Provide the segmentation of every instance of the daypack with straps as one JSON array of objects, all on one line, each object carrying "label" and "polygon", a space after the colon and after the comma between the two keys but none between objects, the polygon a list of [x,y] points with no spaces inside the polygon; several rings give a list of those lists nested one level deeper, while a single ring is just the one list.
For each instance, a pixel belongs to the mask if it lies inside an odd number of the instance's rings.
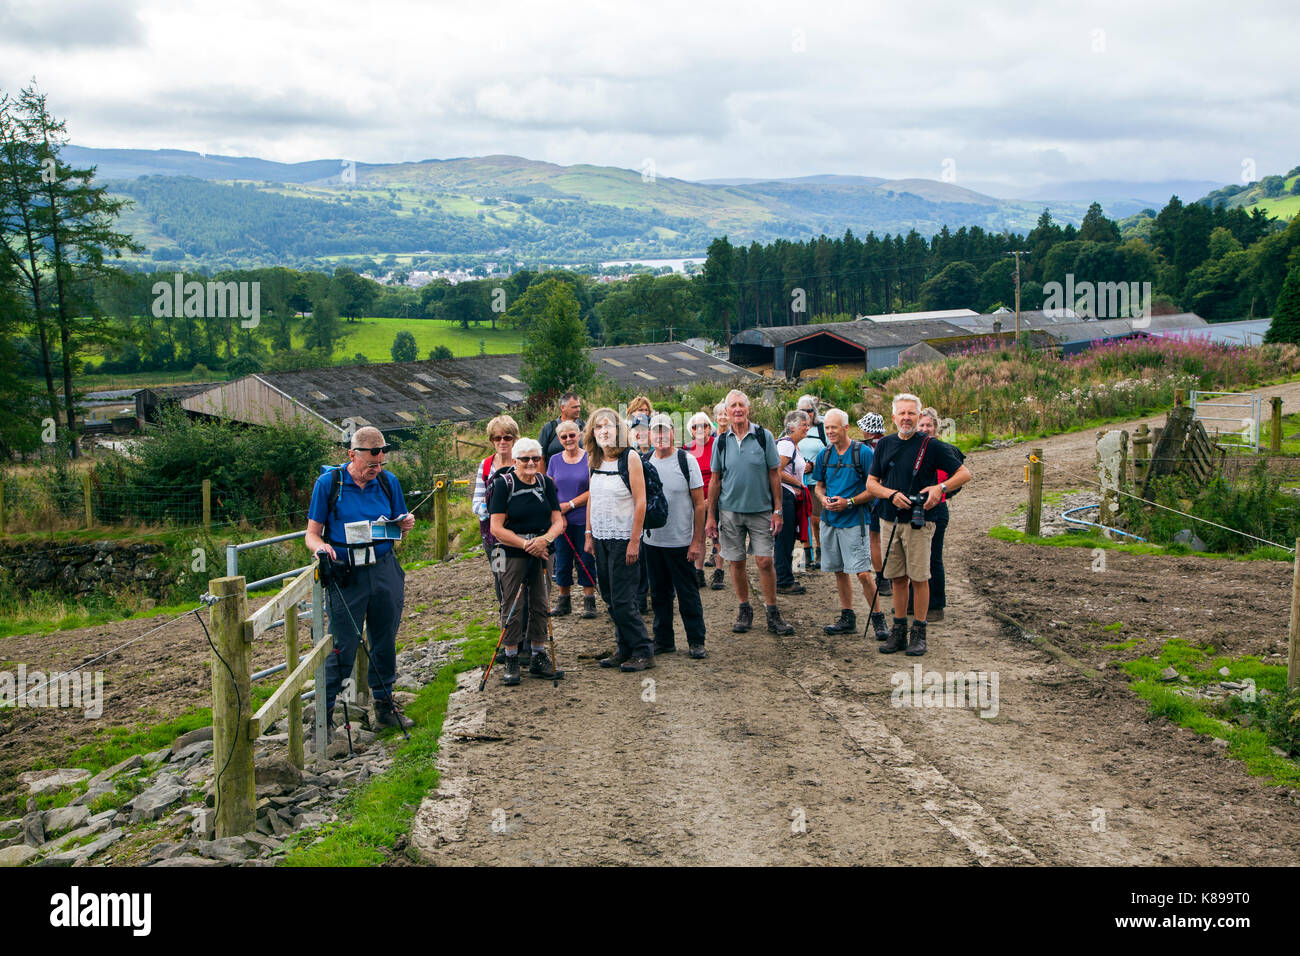
[{"label": "daypack with straps", "polygon": [[[330,491],[328,497],[328,507],[330,513],[336,521],[339,517],[339,504],[341,497],[344,470],[346,465],[321,466],[323,474],[328,469],[332,474]],[[377,479],[387,498],[389,506],[389,512],[388,517],[393,518],[397,517],[394,513],[396,505],[391,485],[391,479],[382,468],[378,474]]]},{"label": "daypack with straps", "polygon": [[[718,471],[720,475],[725,472],[725,457],[727,444],[725,440],[728,434],[735,434],[728,430],[720,434],[717,439],[722,443],[718,455]],[[766,428],[757,424],[755,430],[750,434],[754,434],[765,459],[767,443],[766,438]],[[777,509],[776,502],[772,498],[772,511]],[[769,496],[771,499],[771,491],[769,486]],[[741,442],[737,441],[738,447]]]},{"label": "daypack with straps", "polygon": [[[663,490],[662,482],[656,467],[651,466],[650,461],[653,453],[641,455],[646,491],[646,513],[642,528],[648,531],[663,527],[666,523],[668,515],[668,503]],[[689,494],[689,469],[686,452],[679,448],[675,454]],[[619,473],[630,492],[630,479],[627,469],[627,459],[625,454],[619,461]],[[655,523],[651,523],[653,513]],[[659,516],[662,511],[662,520]]]},{"label": "daypack with straps", "polygon": [[[863,451],[864,443],[851,439],[850,443],[849,456],[850,461],[865,489],[868,478],[867,468],[863,463]],[[877,499],[873,499],[869,502],[853,506],[859,509],[861,522],[865,523],[866,517],[875,507]],[[834,446],[830,445],[818,453],[819,461],[824,455],[829,468],[829,458]]]},{"label": "daypack with straps", "polygon": [[[669,506],[657,470],[649,464],[649,456],[636,452],[642,461],[646,500],[646,507],[642,530],[651,530],[662,528],[667,522]],[[627,456],[635,450],[628,447],[618,459],[618,472],[629,491],[631,490]],[[677,449],[678,463],[682,470],[689,489],[689,470],[684,458],[685,452],[681,449]]]},{"label": "daypack with straps", "polygon": [[[489,477],[492,459],[490,456],[485,462],[483,471],[485,486],[484,506],[490,509],[492,497],[492,488],[498,477],[502,479],[507,489],[507,500],[517,494],[531,493],[544,500],[548,484],[553,487],[554,481],[550,476],[539,472],[538,479],[533,485],[516,488],[514,468],[511,464],[499,470],[496,474]],[[489,510],[488,518],[480,520],[480,530],[485,549],[490,552],[496,541],[490,530],[491,515]]]}]

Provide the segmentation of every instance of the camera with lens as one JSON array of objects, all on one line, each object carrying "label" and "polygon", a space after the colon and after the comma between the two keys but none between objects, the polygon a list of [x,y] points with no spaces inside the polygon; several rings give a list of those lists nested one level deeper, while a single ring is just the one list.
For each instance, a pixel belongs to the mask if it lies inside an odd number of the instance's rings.
[{"label": "camera with lens", "polygon": [[926,522],[925,511],[925,503],[928,496],[921,494],[911,494],[907,496],[911,506],[911,513],[910,524],[912,528],[917,529],[923,528]]}]

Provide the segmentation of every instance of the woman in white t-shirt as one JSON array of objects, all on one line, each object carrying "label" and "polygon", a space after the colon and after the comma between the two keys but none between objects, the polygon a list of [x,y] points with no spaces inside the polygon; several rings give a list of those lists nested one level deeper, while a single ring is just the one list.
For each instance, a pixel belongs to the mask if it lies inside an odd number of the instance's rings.
[{"label": "woman in white t-shirt", "polygon": [[654,666],[653,645],[638,610],[639,558],[646,505],[644,472],[640,455],[626,446],[627,432],[616,411],[602,407],[592,414],[584,432],[584,443],[588,456],[590,479],[585,550],[595,558],[598,587],[615,623],[617,643],[616,651],[599,662],[604,667],[618,667],[624,671],[640,671]]},{"label": "woman in white t-shirt", "polygon": [[797,513],[800,500],[807,493],[803,481],[805,462],[798,448],[799,443],[806,436],[809,426],[809,417],[805,412],[796,410],[786,414],[784,433],[777,443],[777,452],[780,458],[779,476],[781,481],[783,518],[782,528],[775,539],[774,560],[778,594],[802,594],[807,589],[795,580],[792,565],[792,556],[798,528]]}]

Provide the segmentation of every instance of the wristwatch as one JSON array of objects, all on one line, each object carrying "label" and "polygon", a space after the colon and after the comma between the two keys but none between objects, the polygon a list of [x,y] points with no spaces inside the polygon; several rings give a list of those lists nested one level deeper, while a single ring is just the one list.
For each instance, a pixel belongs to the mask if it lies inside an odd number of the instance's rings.
[{"label": "wristwatch", "polygon": [[946,483],[941,482],[939,485],[941,492],[941,494],[946,495],[947,490],[946,487]]}]

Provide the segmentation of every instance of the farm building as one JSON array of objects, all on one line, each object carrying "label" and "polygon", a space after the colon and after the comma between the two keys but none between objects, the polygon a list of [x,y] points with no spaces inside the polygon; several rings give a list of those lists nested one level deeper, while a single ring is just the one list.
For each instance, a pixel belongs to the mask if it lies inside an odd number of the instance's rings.
[{"label": "farm building", "polygon": [[[409,430],[424,420],[470,422],[489,418],[526,401],[527,387],[520,378],[519,354],[325,368],[253,374],[188,396],[180,404],[191,413],[264,425],[283,417],[318,421],[341,437],[349,422],[357,427],[372,425],[394,435]],[[590,349],[588,353],[600,373],[622,386],[638,388],[680,387],[706,381],[724,381],[757,377],[746,370],[677,342]]]},{"label": "farm building", "polygon": [[1265,318],[1219,323],[1209,323],[1198,326],[1189,326],[1152,331],[1151,334],[1159,337],[1178,338],[1206,339],[1213,343],[1250,346],[1260,345],[1272,322],[1272,318]]},{"label": "farm building", "polygon": [[866,320],[877,322],[887,322],[929,320],[950,321],[960,326],[962,318],[974,317],[979,314],[970,309],[952,309],[905,313],[892,313],[865,315],[860,315],[856,317],[859,321]]},{"label": "farm building", "polygon": [[864,320],[796,326],[783,326],[746,329],[732,337],[729,356],[733,363],[746,366],[771,365],[776,377],[796,378],[805,369],[829,365],[860,366],[866,371],[898,365],[901,352],[927,339],[969,335],[966,330],[948,321],[924,320],[880,322]]}]

